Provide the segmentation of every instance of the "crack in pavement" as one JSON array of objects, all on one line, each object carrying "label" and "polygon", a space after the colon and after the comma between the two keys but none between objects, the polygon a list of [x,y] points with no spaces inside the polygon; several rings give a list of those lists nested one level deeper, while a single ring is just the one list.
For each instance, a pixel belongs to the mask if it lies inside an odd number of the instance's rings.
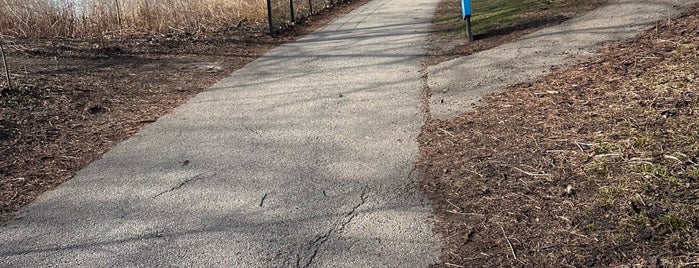
[{"label": "crack in pavement", "polygon": [[186,179],[177,185],[169,189],[159,193],[153,196],[152,198],[156,198],[167,193],[177,190],[185,186],[185,185],[194,181],[200,180],[212,177],[216,175],[218,173],[209,171],[210,172],[207,172],[201,173],[193,177]]},{"label": "crack in pavement", "polygon": [[408,174],[408,179],[409,177],[410,181],[414,182],[416,181],[411,178],[413,178],[413,174],[417,171],[417,167],[414,164],[410,163],[409,164],[410,170]]},{"label": "crack in pavement", "polygon": [[244,126],[244,129],[252,133],[257,135],[258,136],[262,137],[263,135],[261,133],[254,129],[248,126]]},{"label": "crack in pavement", "polygon": [[328,241],[333,233],[342,233],[348,224],[349,225],[357,214],[357,210],[363,205],[365,204],[368,198],[367,193],[367,188],[364,188],[361,193],[360,198],[360,202],[351,208],[349,212],[345,213],[345,217],[344,221],[337,225],[331,228],[325,233],[321,235],[316,236],[314,240],[310,242],[306,250],[306,251],[311,253],[309,255],[306,259],[306,261],[302,266],[300,262],[304,259],[299,252],[296,256],[296,268],[307,268],[312,264],[319,252],[321,247]]}]

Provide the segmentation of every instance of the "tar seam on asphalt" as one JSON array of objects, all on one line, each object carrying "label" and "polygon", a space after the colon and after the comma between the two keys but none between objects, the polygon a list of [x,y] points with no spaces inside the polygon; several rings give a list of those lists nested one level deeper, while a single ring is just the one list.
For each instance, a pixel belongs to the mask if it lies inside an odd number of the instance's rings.
[{"label": "tar seam on asphalt", "polygon": [[261,199],[259,205],[259,207],[263,207],[265,199],[267,198],[268,194],[269,193],[265,193],[263,197]]},{"label": "tar seam on asphalt", "polygon": [[205,172],[197,175],[193,177],[187,179],[183,181],[179,184],[178,185],[167,190],[159,193],[152,197],[152,198],[156,198],[162,195],[176,190],[181,188],[187,184],[193,181],[199,180],[215,176],[218,173],[214,172]]}]

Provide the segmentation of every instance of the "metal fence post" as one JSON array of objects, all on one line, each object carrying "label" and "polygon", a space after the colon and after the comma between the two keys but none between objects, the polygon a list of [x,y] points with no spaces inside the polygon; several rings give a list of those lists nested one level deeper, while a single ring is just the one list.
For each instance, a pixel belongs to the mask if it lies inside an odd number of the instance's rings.
[{"label": "metal fence post", "polygon": [[474,41],[473,33],[472,32],[471,19],[471,15],[467,15],[465,19],[466,20],[467,30],[467,36],[469,40],[470,41]]},{"label": "metal fence post", "polygon": [[290,4],[291,21],[293,23],[295,23],[295,14],[294,9],[293,0],[289,0]]},{"label": "metal fence post", "polygon": [[471,17],[472,13],[471,4],[471,0],[461,0],[462,6],[462,19],[465,20],[467,28],[467,34],[469,41],[473,41],[474,40],[471,28]]},{"label": "metal fence post", "polygon": [[272,10],[271,0],[267,0],[268,15],[268,19],[270,35],[274,35],[273,23]]}]

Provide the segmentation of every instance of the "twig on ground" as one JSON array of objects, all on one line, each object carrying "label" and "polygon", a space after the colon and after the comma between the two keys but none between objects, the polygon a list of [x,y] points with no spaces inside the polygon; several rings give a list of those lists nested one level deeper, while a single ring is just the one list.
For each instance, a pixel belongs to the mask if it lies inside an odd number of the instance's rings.
[{"label": "twig on ground", "polygon": [[528,175],[534,177],[543,177],[550,176],[550,174],[542,173],[534,173],[525,171],[516,167],[512,167],[512,169],[516,170],[526,175]]},{"label": "twig on ground", "polygon": [[448,210],[445,212],[449,213],[461,215],[476,216],[485,217],[485,215],[484,214],[476,213],[469,213],[459,212],[452,210]]},{"label": "twig on ground", "polygon": [[608,154],[603,154],[593,156],[596,158],[616,157],[618,157],[622,155],[620,154],[615,153],[612,153]]},{"label": "twig on ground", "polygon": [[512,253],[515,260],[518,260],[514,249],[508,237],[507,236],[505,231],[503,227],[498,223],[498,225],[500,228],[511,250],[511,254]]},{"label": "twig on ground", "polygon": [[480,178],[484,178],[485,177],[481,174],[477,172],[470,170],[464,170],[467,172],[463,172],[458,175],[461,176],[468,172],[476,175],[480,177]]},{"label": "twig on ground", "polygon": [[460,211],[462,211],[464,210],[460,207],[456,205],[447,199],[445,199],[446,202]]},{"label": "twig on ground", "polygon": [[562,216],[556,216],[556,218],[559,218],[569,223],[573,223],[572,222],[569,218]]},{"label": "twig on ground", "polygon": [[459,265],[446,262],[444,264],[447,266],[454,267],[463,268],[466,266],[463,266]]},{"label": "twig on ground", "polygon": [[677,46],[681,45],[677,42],[670,40],[660,39],[660,38],[656,40],[659,42],[667,42],[677,45]]},{"label": "twig on ground", "polygon": [[583,145],[587,145],[589,146],[588,144],[578,143],[580,142],[575,141],[577,142],[574,142],[576,146],[580,149],[580,151],[584,153],[584,150],[581,146],[581,144]]},{"label": "twig on ground", "polygon": [[485,255],[483,256],[475,257],[467,258],[463,258],[463,260],[471,261],[481,259],[486,257]]},{"label": "twig on ground", "polygon": [[442,128],[437,128],[437,129],[446,134],[452,137],[454,137],[454,135],[450,132]]},{"label": "twig on ground", "polygon": [[654,165],[651,161],[654,159],[646,158],[632,158],[625,162],[628,162],[626,163],[637,164]]},{"label": "twig on ground", "polygon": [[674,160],[680,163],[683,163],[683,161],[674,156],[668,155],[664,155],[664,156],[665,159],[669,159]]},{"label": "twig on ground", "polygon": [[573,152],[576,150],[547,150],[544,152],[549,153],[564,153]]}]

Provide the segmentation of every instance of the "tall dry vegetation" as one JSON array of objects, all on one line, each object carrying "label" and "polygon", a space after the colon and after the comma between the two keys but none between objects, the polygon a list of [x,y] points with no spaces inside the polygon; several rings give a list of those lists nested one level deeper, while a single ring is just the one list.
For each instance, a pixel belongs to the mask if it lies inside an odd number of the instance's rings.
[{"label": "tall dry vegetation", "polygon": [[96,36],[108,33],[166,33],[211,31],[235,26],[242,20],[256,21],[265,19],[266,5],[265,0],[0,0],[0,35],[16,37],[85,37]]}]

